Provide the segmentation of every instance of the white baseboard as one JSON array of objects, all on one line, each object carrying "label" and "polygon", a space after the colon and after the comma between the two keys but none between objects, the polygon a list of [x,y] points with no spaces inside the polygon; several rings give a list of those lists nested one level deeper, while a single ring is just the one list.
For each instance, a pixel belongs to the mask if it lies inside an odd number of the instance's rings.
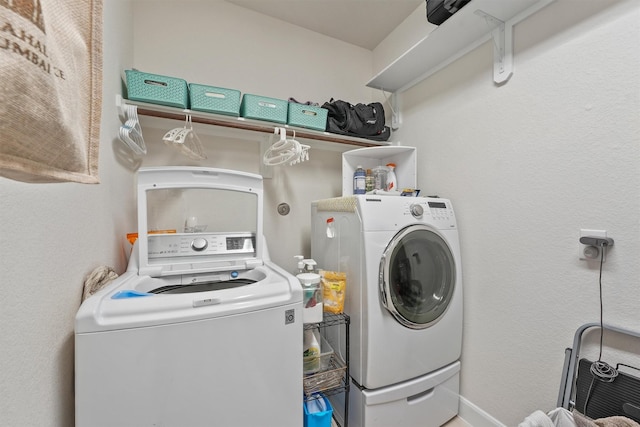
[{"label": "white baseboard", "polygon": [[459,412],[459,417],[469,424],[474,427],[506,427],[506,426],[486,412],[460,395]]}]

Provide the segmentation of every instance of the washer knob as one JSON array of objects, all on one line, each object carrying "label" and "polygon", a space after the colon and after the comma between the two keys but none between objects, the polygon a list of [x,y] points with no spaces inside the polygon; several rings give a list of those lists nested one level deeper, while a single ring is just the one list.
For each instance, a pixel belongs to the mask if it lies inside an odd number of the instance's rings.
[{"label": "washer knob", "polygon": [[410,211],[413,216],[417,218],[422,216],[424,212],[424,210],[422,206],[418,204],[414,204],[410,206]]},{"label": "washer knob", "polygon": [[191,244],[191,248],[196,251],[202,251],[207,248],[208,244],[208,241],[204,238],[197,238],[193,240]]}]

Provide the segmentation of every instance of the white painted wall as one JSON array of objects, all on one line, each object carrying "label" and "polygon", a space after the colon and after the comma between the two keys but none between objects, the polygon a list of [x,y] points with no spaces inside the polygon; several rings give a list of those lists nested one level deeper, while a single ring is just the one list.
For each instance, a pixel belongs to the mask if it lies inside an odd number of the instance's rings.
[{"label": "white painted wall", "polygon": [[189,82],[232,88],[248,93],[284,99],[291,97],[303,102],[309,100],[321,103],[333,97],[342,97],[351,102],[371,98],[371,90],[364,86],[371,74],[371,62],[372,52],[240,7],[223,1],[191,0],[187,2],[171,0],[135,0],[134,5],[134,66],[143,71],[165,74],[185,79]]},{"label": "white painted wall", "polygon": [[492,47],[489,42],[402,95],[404,126],[397,137],[405,143],[418,146],[419,186],[425,194],[435,194],[452,199],[459,223],[463,262],[465,309],[461,395],[506,425],[516,425],[537,408],[548,411],[555,407],[565,347],[570,347],[575,329],[583,323],[598,321],[598,268],[577,259],[579,229],[606,229],[616,243],[608,255],[603,274],[604,321],[637,330],[640,320],[638,301],[640,242],[640,59],[640,5],[634,1],[584,2],[560,0],[515,27],[515,73],[509,82],[498,88],[492,81]]},{"label": "white painted wall", "polygon": [[119,69],[131,66],[132,50],[129,46],[132,30],[131,13],[129,1],[109,0],[104,3],[104,39],[103,106],[99,172],[101,183],[97,185],[66,184],[27,184],[0,178],[0,193],[2,200],[0,207],[0,283],[3,287],[0,302],[0,365],[2,369],[0,384],[0,425],[27,427],[55,426],[66,427],[74,425],[73,364],[73,333],[75,313],[80,303],[85,276],[100,265],[108,265],[120,270],[125,268],[124,254],[121,241],[115,238],[132,229],[134,220],[132,176],[130,165],[120,154],[121,143],[115,138],[119,124],[114,102],[115,94],[120,92]]}]

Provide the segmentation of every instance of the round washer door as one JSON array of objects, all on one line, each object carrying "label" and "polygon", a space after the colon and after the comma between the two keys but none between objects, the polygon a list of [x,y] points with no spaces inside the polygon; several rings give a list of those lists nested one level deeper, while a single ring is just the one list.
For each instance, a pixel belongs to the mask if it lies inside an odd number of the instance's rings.
[{"label": "round washer door", "polygon": [[380,263],[379,282],[382,303],[386,308],[402,325],[414,329],[423,329],[428,327],[439,319],[445,312],[452,298],[456,280],[456,269],[454,257],[447,243],[436,231],[425,225],[412,225],[401,230],[391,241],[384,252]]}]

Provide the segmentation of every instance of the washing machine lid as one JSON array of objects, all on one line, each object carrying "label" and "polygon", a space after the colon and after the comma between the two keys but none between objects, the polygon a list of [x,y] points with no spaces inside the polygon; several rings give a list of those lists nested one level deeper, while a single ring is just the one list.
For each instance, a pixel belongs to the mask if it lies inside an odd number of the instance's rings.
[{"label": "washing machine lid", "polygon": [[263,189],[261,176],[244,172],[221,169],[194,167],[156,167],[139,169],[137,193],[138,201],[138,274],[154,277],[208,272],[251,269],[263,264]]},{"label": "washing machine lid", "polygon": [[414,224],[403,229],[395,235],[386,248],[380,262],[379,286],[382,303],[398,322],[411,329],[425,329],[439,320],[446,311],[452,299],[456,282],[456,268],[455,259],[451,249],[441,234],[433,228],[424,224]]}]

